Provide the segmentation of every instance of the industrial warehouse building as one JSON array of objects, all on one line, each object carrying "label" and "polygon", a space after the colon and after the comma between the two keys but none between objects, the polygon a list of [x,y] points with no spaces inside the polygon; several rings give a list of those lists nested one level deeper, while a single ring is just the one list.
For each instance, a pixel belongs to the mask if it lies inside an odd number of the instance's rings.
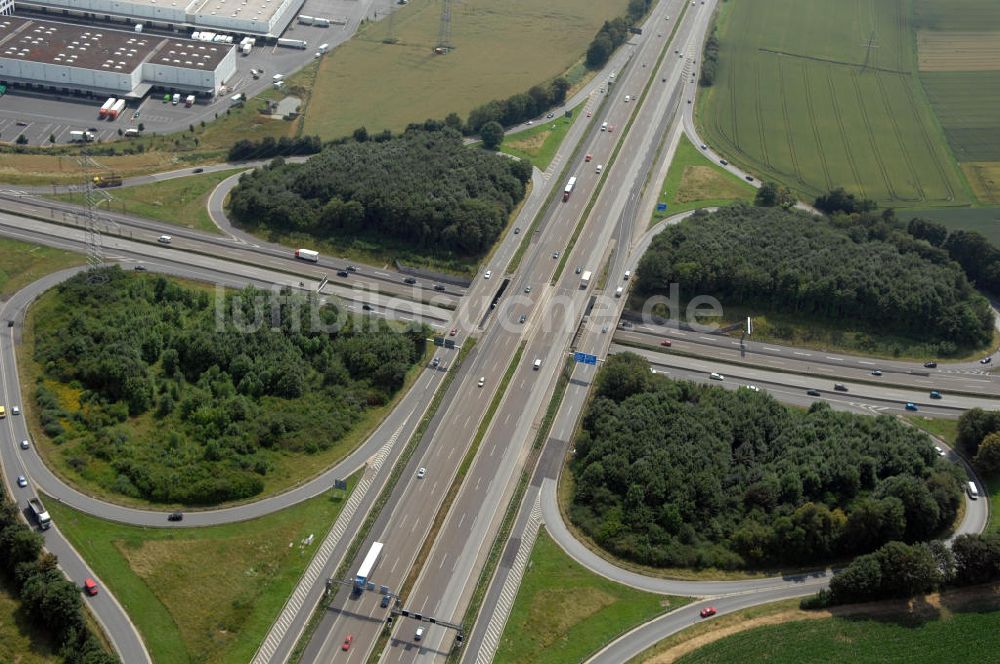
[{"label": "industrial warehouse building", "polygon": [[305,0],[30,0],[16,3],[19,8],[41,11],[57,16],[61,14],[83,19],[117,22],[127,24],[140,23],[172,31],[203,30],[224,31],[242,35],[277,38],[302,6]]},{"label": "industrial warehouse building", "polygon": [[8,15],[0,17],[0,83],[46,90],[62,94],[82,93],[139,99],[153,88],[189,93],[214,94],[236,71],[235,49],[232,45],[204,42],[96,27],[37,20]]}]

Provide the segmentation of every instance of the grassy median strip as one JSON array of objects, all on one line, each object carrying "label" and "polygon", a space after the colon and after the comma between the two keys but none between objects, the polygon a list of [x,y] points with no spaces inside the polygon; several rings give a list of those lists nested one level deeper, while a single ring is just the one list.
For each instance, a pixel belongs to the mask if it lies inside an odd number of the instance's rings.
[{"label": "grassy median strip", "polygon": [[41,245],[0,237],[0,297],[6,298],[44,276],[66,268],[82,265],[87,261],[82,254],[70,252]]},{"label": "grassy median strip", "polygon": [[[477,582],[476,587],[462,620],[466,635],[470,634],[474,625],[507,541],[510,535],[537,461],[561,404],[572,373],[573,358],[567,358],[561,371],[554,391],[532,445],[531,451],[525,464],[514,493],[509,503],[503,519],[491,546],[489,554]],[[461,653],[456,651],[449,656],[448,662],[455,664],[461,659]]]},{"label": "grassy median strip", "polygon": [[[183,664],[203,662],[242,664],[249,661],[305,570],[314,553],[347,501],[341,492],[327,492],[292,507],[249,521],[199,528],[157,528],[126,525],[89,516],[50,498],[44,502],[57,526],[120,601],[141,634],[156,664]],[[360,474],[348,478],[349,492],[356,486]]]},{"label": "grassy median strip", "polygon": [[[334,574],[334,578],[344,578],[348,575],[354,560],[384,506],[388,501],[402,473],[424,435],[467,356],[476,344],[476,338],[469,337],[462,345],[456,359],[449,368],[448,373],[437,390],[428,408],[393,468],[388,481],[369,511],[368,515],[358,530],[341,563]],[[331,594],[324,598],[317,607],[289,657],[289,662],[296,663],[301,662],[305,649],[322,620],[335,595]],[[377,647],[373,652],[379,652]]]}]

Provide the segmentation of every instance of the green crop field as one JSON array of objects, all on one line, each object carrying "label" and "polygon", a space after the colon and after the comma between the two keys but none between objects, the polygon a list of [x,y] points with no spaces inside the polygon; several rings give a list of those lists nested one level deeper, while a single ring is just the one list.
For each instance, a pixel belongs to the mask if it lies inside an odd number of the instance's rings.
[{"label": "green crop field", "polygon": [[914,42],[905,0],[842,2],[823,0],[761,0],[730,3],[719,19],[720,59],[715,84],[699,96],[698,117],[706,141],[759,177],[780,181],[808,197],[838,186],[895,207],[969,203],[972,199],[917,80]]},{"label": "green crop field", "polygon": [[[341,492],[331,492],[258,519],[219,526],[187,529],[133,527],[88,516],[51,499],[45,503],[62,533],[115,594],[137,627],[157,664],[248,663],[346,501]],[[357,474],[347,482],[352,490],[357,480]],[[312,535],[312,544],[303,543]]]},{"label": "green crop field", "polygon": [[980,233],[990,240],[994,245],[1000,247],[1000,207],[977,207],[975,208],[947,208],[907,209],[897,210],[897,215],[902,219],[907,221],[915,216],[943,224],[950,230],[966,230]]},{"label": "green crop field", "polygon": [[950,31],[967,31],[1000,30],[1000,4],[993,0],[913,0],[913,21],[915,28],[923,30]]},{"label": "green crop field", "polygon": [[684,605],[690,600],[639,591],[616,583],[587,570],[573,560],[542,530],[539,534],[494,660],[498,664],[574,664],[582,661],[622,633],[664,612]]},{"label": "green crop field", "polygon": [[920,73],[924,87],[957,159],[961,161],[1000,161],[1000,71],[954,72],[935,72]]},{"label": "green crop field", "polygon": [[1000,616],[996,609],[996,600],[983,605],[951,609],[943,599],[941,612],[935,617],[923,619],[907,615],[881,615],[871,618],[858,616],[791,622],[744,631],[708,644],[677,660],[678,664],[705,664],[717,662],[767,662],[771,664],[799,664],[803,662],[849,662],[856,664],[899,662],[910,664],[935,664],[964,661],[977,662],[993,661],[1000,646],[1000,632],[996,629]]},{"label": "green crop field", "polygon": [[451,4],[451,41],[455,49],[445,55],[435,55],[442,7],[442,0],[413,0],[390,18],[363,26],[355,37],[323,58],[306,112],[304,132],[330,138],[345,135],[364,125],[369,131],[398,130],[410,123],[432,118],[442,119],[452,111],[465,118],[471,109],[493,99],[505,98],[563,74],[580,59],[604,21],[625,13],[627,0],[549,0],[543,4],[534,0],[465,0]]}]

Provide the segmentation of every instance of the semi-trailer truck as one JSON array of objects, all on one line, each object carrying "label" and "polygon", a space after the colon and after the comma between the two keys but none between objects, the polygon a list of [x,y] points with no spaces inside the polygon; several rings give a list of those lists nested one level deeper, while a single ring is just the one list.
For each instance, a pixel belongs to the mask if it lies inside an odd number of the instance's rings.
[{"label": "semi-trailer truck", "polygon": [[114,105],[117,101],[117,99],[113,97],[109,97],[104,103],[99,110],[99,118],[106,118],[110,110]]},{"label": "semi-trailer truck", "polygon": [[126,106],[126,101],[123,99],[118,99],[114,104],[108,111],[107,116],[110,120],[116,120]]},{"label": "semi-trailer truck", "polygon": [[92,142],[95,138],[95,134],[92,132],[84,130],[72,130],[70,133],[70,140],[73,142]]},{"label": "semi-trailer truck", "polygon": [[29,506],[34,517],[38,523],[40,529],[45,530],[49,528],[51,524],[51,519],[49,515],[38,498],[30,498],[28,501]]},{"label": "semi-trailer truck", "polygon": [[564,189],[563,198],[564,202],[568,200],[575,186],[577,178],[574,176],[570,177]]},{"label": "semi-trailer truck", "polygon": [[580,289],[586,289],[589,285],[592,276],[592,272],[588,270],[583,272],[581,276],[581,282]]},{"label": "semi-trailer truck", "polygon": [[295,250],[295,257],[299,259],[308,261],[313,262],[318,262],[319,255],[317,251],[312,250],[303,248]]},{"label": "semi-trailer truck", "polygon": [[308,44],[305,40],[301,40],[284,38],[279,38],[276,43],[280,46],[295,48],[304,49],[306,48]]}]

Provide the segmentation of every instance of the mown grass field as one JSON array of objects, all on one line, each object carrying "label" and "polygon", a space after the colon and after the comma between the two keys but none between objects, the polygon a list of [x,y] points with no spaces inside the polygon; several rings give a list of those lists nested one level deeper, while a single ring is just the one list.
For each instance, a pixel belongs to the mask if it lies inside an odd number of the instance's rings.
[{"label": "mown grass field", "polygon": [[[50,499],[45,503],[58,527],[124,606],[139,630],[156,664],[223,663],[246,664],[251,658],[347,499],[327,493],[280,512],[246,522],[194,529],[143,528],[114,523],[91,517]],[[348,486],[353,490],[357,477],[351,477]],[[313,534],[312,545],[302,543]]]},{"label": "mown grass field", "polygon": [[723,10],[719,23],[720,61],[715,85],[699,94],[698,117],[705,139],[735,162],[763,178],[781,181],[807,198],[838,186],[895,207],[971,203],[971,197],[917,80],[913,35],[908,19],[908,4],[902,1],[842,3],[823,0],[760,0],[732,3]]},{"label": "mown grass field", "polygon": [[83,264],[87,261],[84,255],[63,250],[23,242],[0,236],[0,297],[7,297],[45,275],[66,268]]},{"label": "mown grass field", "polygon": [[518,663],[575,664],[582,661],[622,633],[660,614],[686,604],[688,599],[646,593],[613,582],[588,571],[566,555],[543,530],[539,534],[494,660],[497,664]]},{"label": "mown grass field", "polygon": [[[207,211],[207,202],[211,193],[219,183],[241,169],[223,171],[183,177],[147,184],[108,190],[114,199],[98,207],[128,214],[141,216],[192,229],[218,234],[219,230],[212,221]],[[58,194],[48,197],[78,204],[84,204],[83,193]]]},{"label": "mown grass field", "polygon": [[997,612],[1000,602],[995,598],[975,604],[950,607],[947,598],[943,598],[941,609],[932,616],[895,613],[789,622],[743,631],[708,644],[676,660],[680,664],[696,664],[720,662],[767,662],[771,664],[800,664],[804,662],[840,662],[863,663],[906,662],[910,664],[940,664],[944,662],[978,662],[993,661],[1000,646],[1000,632],[996,628],[1000,616]]},{"label": "mown grass field", "polygon": [[410,123],[432,118],[442,119],[452,111],[465,118],[471,109],[490,100],[507,97],[553,78],[570,69],[581,58],[603,21],[625,13],[627,0],[596,2],[585,0],[550,0],[544,4],[531,0],[509,0],[500,4],[489,0],[466,0],[451,5],[451,41],[455,49],[446,55],[435,55],[442,5],[441,0],[413,0],[390,18],[362,26],[355,38],[322,59],[312,97],[305,114],[304,132],[328,138],[343,136],[364,125],[370,132],[385,129],[400,130]]},{"label": "mown grass field", "polygon": [[754,187],[732,175],[704,156],[699,149],[688,140],[687,136],[682,134],[666,176],[662,184],[658,201],[667,203],[667,209],[663,211],[653,210],[653,222],[684,211],[704,207],[712,207],[724,205],[740,200],[753,201],[756,191]]}]

